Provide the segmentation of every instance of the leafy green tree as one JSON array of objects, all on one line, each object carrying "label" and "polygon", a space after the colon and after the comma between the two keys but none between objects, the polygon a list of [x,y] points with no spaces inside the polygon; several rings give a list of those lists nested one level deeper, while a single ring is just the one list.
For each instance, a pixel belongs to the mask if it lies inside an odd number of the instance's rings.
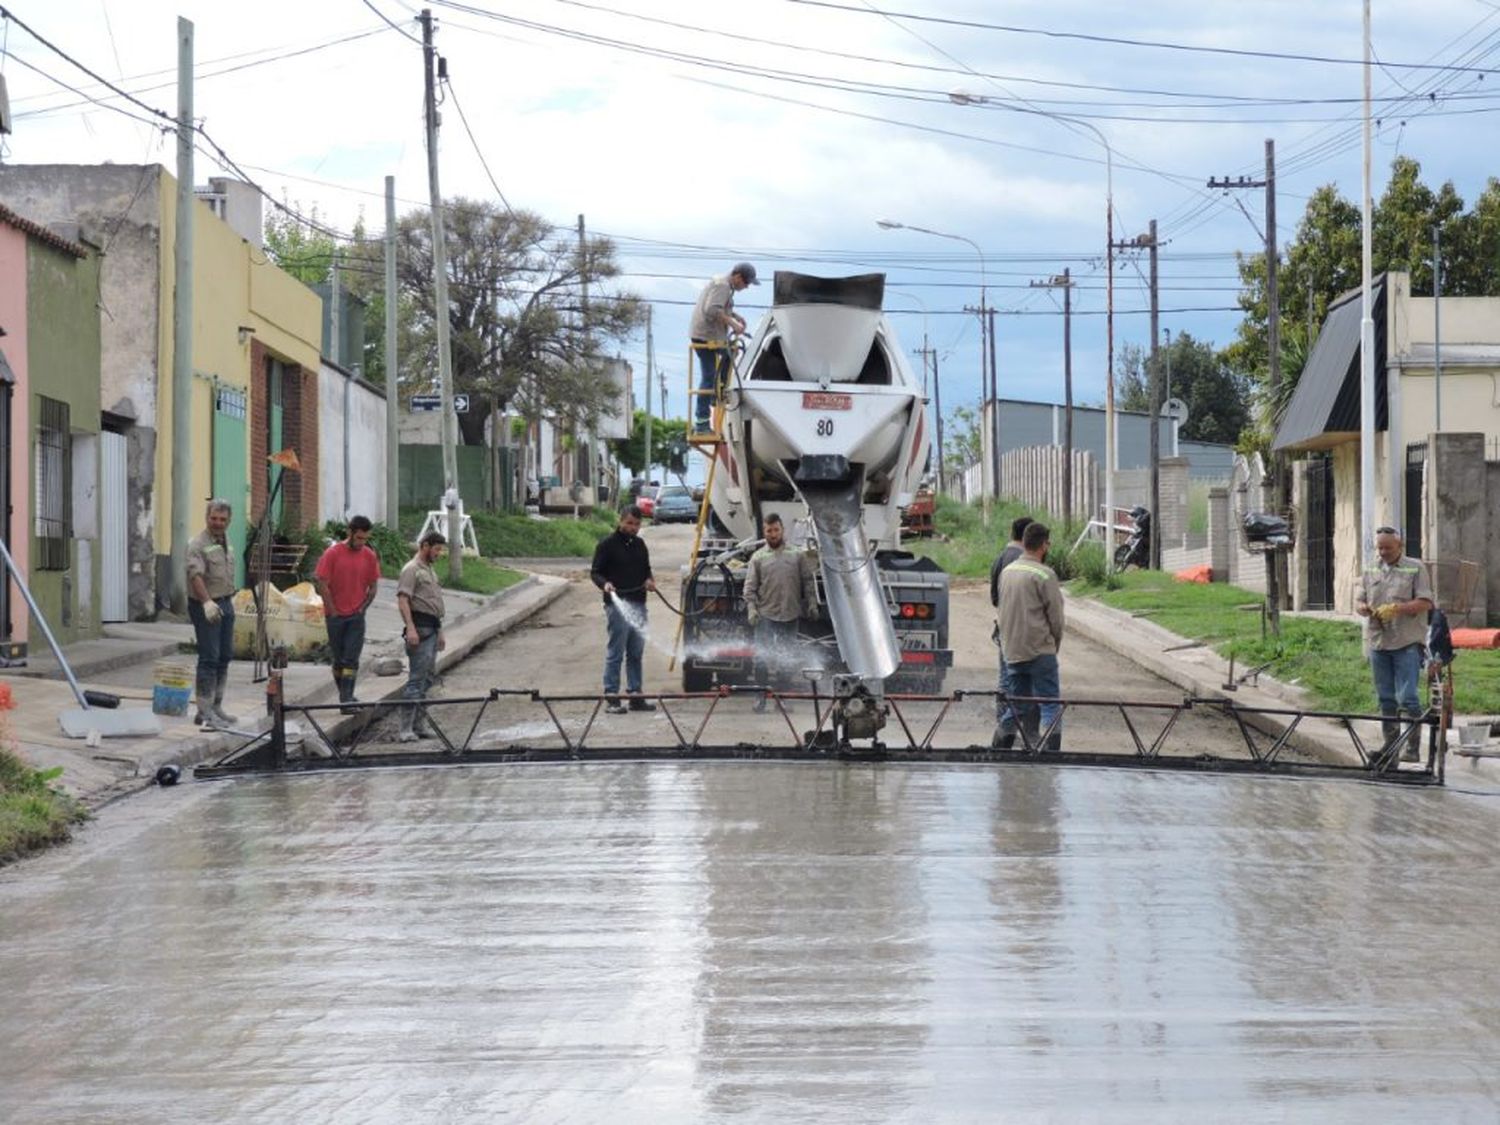
[{"label": "leafy green tree", "polygon": [[1188,407],[1188,421],[1181,427],[1181,437],[1192,440],[1234,444],[1251,420],[1250,380],[1210,343],[1196,339],[1189,332],[1174,335],[1170,346],[1160,352],[1164,381],[1164,396],[1182,399]]},{"label": "leafy green tree", "polygon": [[[591,430],[611,408],[615,388],[607,375],[605,347],[622,341],[644,321],[645,307],[640,299],[609,286],[620,272],[611,240],[593,237],[582,244],[531,212],[507,210],[491,203],[456,197],[446,202],[449,303],[454,388],[477,397],[485,408],[459,418],[464,442],[482,445],[484,416],[492,398],[534,422],[551,416],[567,430]],[[398,268],[403,296],[411,300],[415,347],[410,364],[403,363],[403,382],[429,385],[437,376],[430,220],[425,212],[411,212],[399,221]]]},{"label": "leafy green tree", "polygon": [[961,472],[981,460],[984,448],[980,413],[972,407],[960,406],[951,411],[944,424],[944,472]]},{"label": "leafy green tree", "polygon": [[[634,412],[631,436],[625,439],[613,439],[609,443],[613,456],[636,475],[643,475],[646,469],[645,458],[645,432],[646,412],[638,407]],[[660,465],[665,463],[668,444],[674,440],[686,440],[686,421],[682,419],[665,419],[653,416],[651,430],[653,463]]]},{"label": "leafy green tree", "polygon": [[[1358,204],[1342,196],[1333,185],[1324,185],[1309,200],[1292,241],[1286,247],[1280,274],[1282,377],[1279,399],[1272,401],[1267,365],[1266,329],[1268,316],[1265,255],[1240,256],[1239,271],[1243,288],[1238,302],[1245,313],[1234,342],[1223,350],[1229,365],[1252,376],[1258,426],[1274,426],[1289,400],[1328,309],[1335,299],[1361,284],[1361,216]],[[1405,270],[1411,275],[1413,294],[1431,295],[1433,275],[1431,259],[1433,226],[1442,224],[1443,291],[1447,295],[1500,295],[1500,181],[1492,178],[1469,212],[1450,181],[1435,190],[1422,183],[1420,163],[1409,157],[1398,157],[1392,163],[1391,178],[1372,212],[1372,262],[1374,271]]]}]

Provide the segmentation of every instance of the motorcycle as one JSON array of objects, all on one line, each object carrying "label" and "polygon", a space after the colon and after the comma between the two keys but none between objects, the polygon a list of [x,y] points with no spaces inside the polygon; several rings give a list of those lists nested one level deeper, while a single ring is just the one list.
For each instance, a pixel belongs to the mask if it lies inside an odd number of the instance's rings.
[{"label": "motorcycle", "polygon": [[1138,505],[1131,509],[1129,514],[1133,525],[1132,531],[1126,542],[1117,546],[1114,556],[1114,566],[1117,571],[1123,571],[1132,564],[1141,569],[1150,568],[1150,558],[1151,514],[1147,509]]}]

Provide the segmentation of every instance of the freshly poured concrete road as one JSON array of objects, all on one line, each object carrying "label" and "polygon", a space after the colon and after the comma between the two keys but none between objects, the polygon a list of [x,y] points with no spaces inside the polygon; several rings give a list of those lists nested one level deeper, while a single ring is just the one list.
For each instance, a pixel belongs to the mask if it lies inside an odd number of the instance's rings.
[{"label": "freshly poured concrete road", "polygon": [[[1356,783],[1038,767],[729,763],[594,764],[377,771],[187,784],[108,807],[74,845],[0,872],[0,1122],[455,1121],[694,1122],[732,1118],[772,1121],[1457,1121],[1495,1118],[1500,1050],[1500,975],[1490,963],[1500,916],[1500,870],[1492,861],[1500,810],[1492,797]],[[501,685],[596,692],[602,631],[596,595],[581,589],[448,676],[449,696]],[[1176,699],[1177,691],[1070,638],[1063,659],[1067,691]],[[982,591],[958,595],[956,686],[987,686],[993,676]],[[649,744],[667,729],[660,714],[609,718],[609,741]],[[1195,713],[1183,748],[1227,750],[1239,736],[1218,719]],[[1118,746],[1123,730],[1100,719],[1068,726],[1071,745]],[[757,738],[786,724],[738,702],[731,722]],[[957,737],[988,736],[987,702],[965,704]],[[668,688],[663,655],[648,658],[648,687]],[[493,721],[514,727],[540,718],[502,710]]]},{"label": "freshly poured concrete road", "polygon": [[439,768],[188,785],[112,807],[85,842],[0,875],[0,1118],[8,1122],[143,1121],[778,1121],[1430,1121],[1493,1120],[1500,1039],[1500,978],[1491,962],[1500,909],[1495,806],[1459,794],[1358,784],[1020,767],[895,767],[718,763]]}]

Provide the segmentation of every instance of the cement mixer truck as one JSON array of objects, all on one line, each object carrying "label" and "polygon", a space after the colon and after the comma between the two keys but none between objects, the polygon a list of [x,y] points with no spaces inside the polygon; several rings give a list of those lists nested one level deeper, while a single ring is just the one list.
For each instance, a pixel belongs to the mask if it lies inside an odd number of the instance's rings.
[{"label": "cement mixer truck", "polygon": [[715,434],[699,448],[714,459],[707,497],[719,536],[704,540],[690,566],[684,593],[683,687],[690,691],[753,682],[755,653],[741,593],[745,560],[759,542],[763,517],[775,511],[788,528],[788,539],[816,552],[819,598],[818,619],[804,624],[807,659],[878,697],[885,692],[937,692],[953,657],[948,645],[948,576],[935,563],[901,550],[901,511],[913,501],[927,469],[930,438],[923,387],[914,377],[883,309],[884,275],[830,278],[779,271],[774,277],[773,303],[736,363]]}]

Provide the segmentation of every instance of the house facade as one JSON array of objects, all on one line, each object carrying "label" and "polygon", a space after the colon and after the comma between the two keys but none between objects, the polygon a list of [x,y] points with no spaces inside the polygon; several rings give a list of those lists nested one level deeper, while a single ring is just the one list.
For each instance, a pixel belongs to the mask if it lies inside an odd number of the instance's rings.
[{"label": "house facade", "polygon": [[[113,546],[124,546],[118,523],[108,523],[101,499],[100,322],[100,257],[87,236],[74,229],[64,234],[0,205],[0,368],[0,529],[31,594],[57,641],[64,643],[99,635],[102,558]],[[7,575],[0,598],[0,640],[34,644],[42,640],[19,588]]]},{"label": "house facade", "polygon": [[[1375,331],[1375,467],[1373,524],[1402,528],[1410,554],[1431,560],[1485,562],[1485,546],[1445,534],[1452,524],[1443,511],[1465,489],[1474,503],[1484,506],[1484,454],[1480,454],[1477,492],[1450,465],[1440,471],[1435,459],[1434,438],[1470,434],[1492,461],[1500,458],[1500,298],[1450,298],[1412,297],[1407,273],[1389,272],[1374,279],[1372,309]],[[1299,530],[1293,577],[1294,606],[1352,612],[1364,551],[1360,542],[1361,422],[1359,332],[1361,293],[1355,289],[1332,303],[1272,446],[1299,459],[1294,466],[1294,497]]]},{"label": "house facade", "polygon": [[98,387],[103,429],[124,439],[109,443],[104,455],[105,484],[124,482],[117,509],[123,513],[127,544],[123,560],[104,569],[105,620],[149,618],[167,601],[171,560],[171,481],[175,463],[191,474],[189,528],[200,523],[203,503],[218,495],[235,506],[230,541],[243,549],[248,522],[257,519],[271,491],[265,455],[290,445],[297,450],[304,472],[289,475],[282,494],[283,516],[300,526],[319,517],[318,407],[320,303],[311,290],[273,265],[261,251],[259,194],[235,181],[213,181],[201,194],[194,209],[193,370],[190,432],[172,434],[173,306],[176,180],[158,165],[14,165],[0,168],[0,202],[46,221],[80,224],[101,233],[101,367]]}]

